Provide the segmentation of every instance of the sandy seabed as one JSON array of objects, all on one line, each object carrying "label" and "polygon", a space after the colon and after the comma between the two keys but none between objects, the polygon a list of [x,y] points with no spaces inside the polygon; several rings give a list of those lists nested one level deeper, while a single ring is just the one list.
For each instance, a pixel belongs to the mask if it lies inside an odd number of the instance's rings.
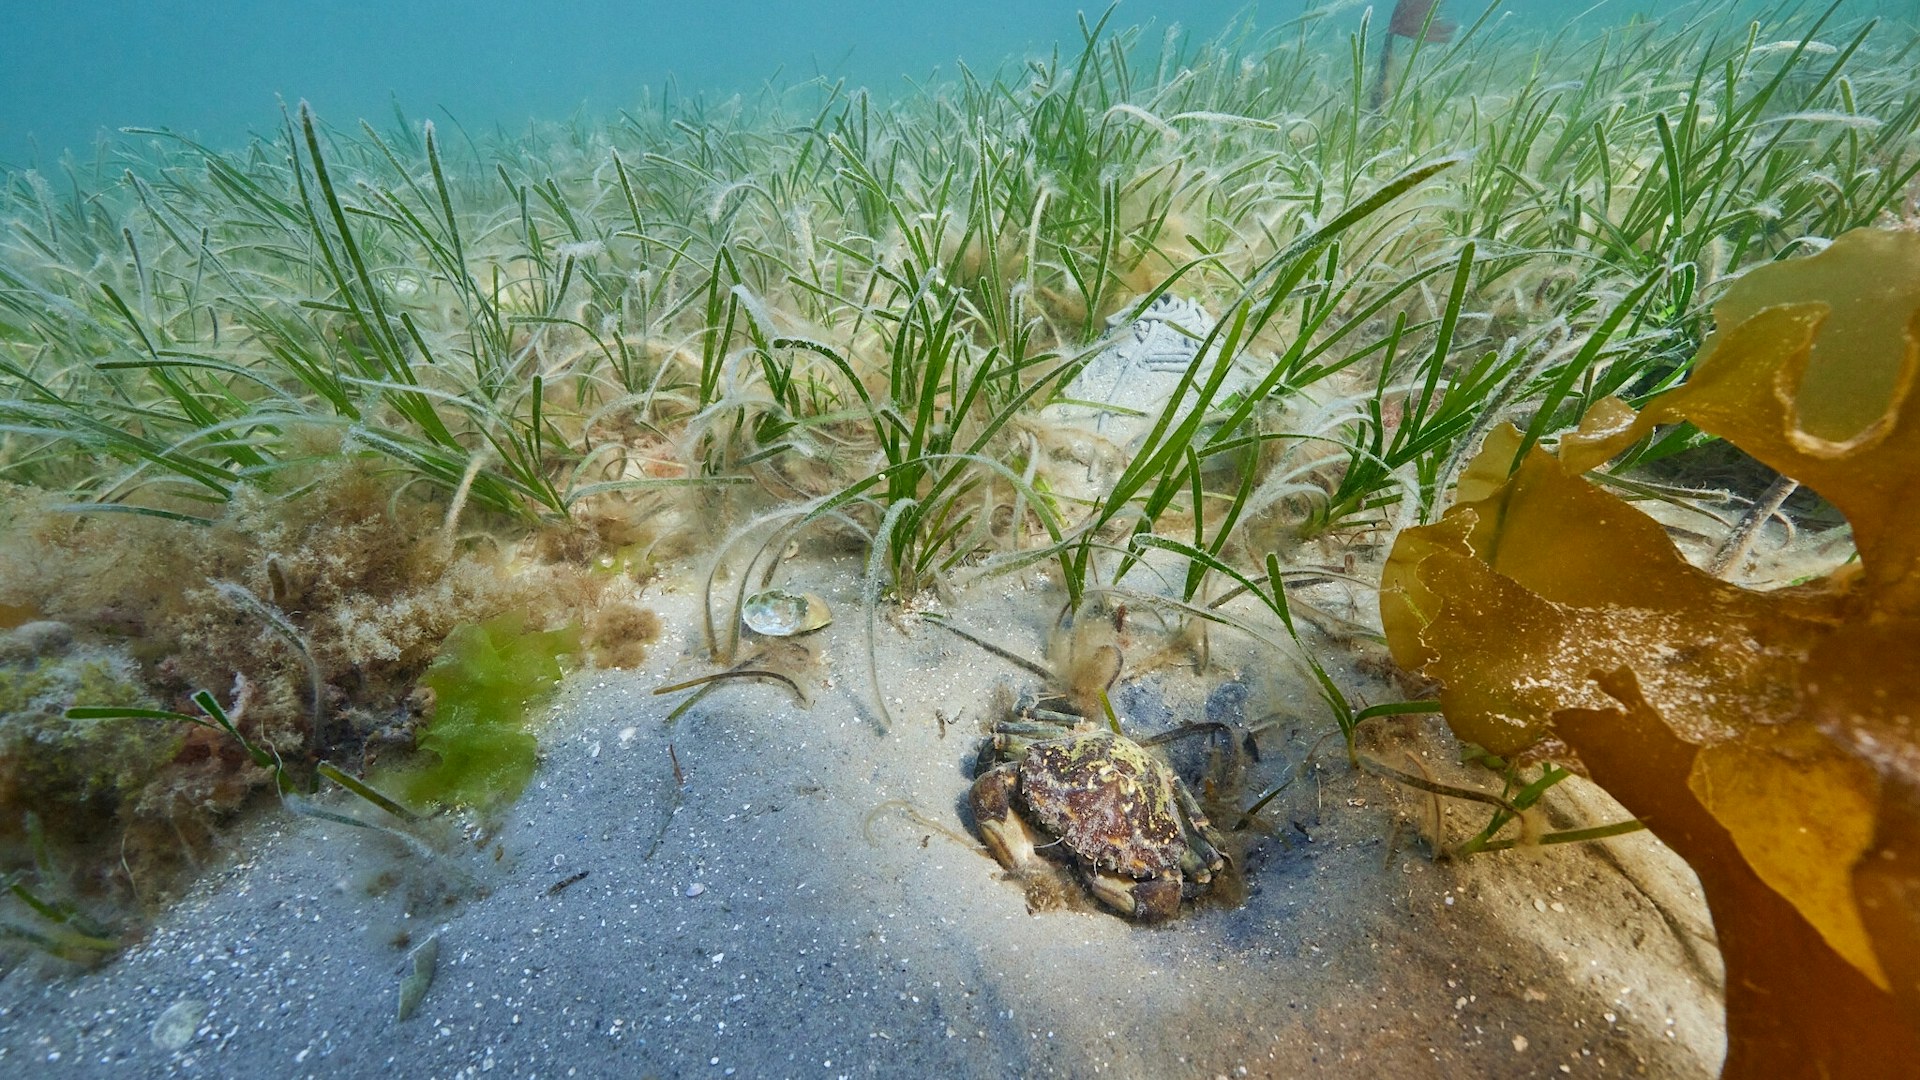
[{"label": "sandy seabed", "polygon": [[[804,674],[810,707],[777,683],[728,682],[669,724],[679,698],[651,690],[707,671],[697,583],[657,582],[646,596],[670,629],[642,670],[582,673],[551,704],[537,778],[485,841],[428,860],[375,833],[268,811],[136,947],[94,972],[13,972],[0,986],[0,1073],[46,1075],[525,1077],[1183,1076],[1713,1076],[1724,1049],[1718,958],[1704,906],[1687,868],[1646,835],[1433,863],[1419,832],[1430,802],[1348,767],[1321,704],[1269,649],[1217,632],[1206,676],[1174,663],[1125,675],[1115,701],[1137,734],[1208,714],[1258,731],[1239,803],[1298,771],[1239,854],[1241,903],[1204,903],[1165,927],[1140,927],[1085,904],[1030,911],[1027,892],[975,843],[964,805],[981,731],[1034,676],[923,620],[879,619],[877,672],[894,720],[883,732],[868,685],[857,557],[792,565],[789,580],[827,596],[841,618],[807,642],[818,662]],[[1040,574],[987,580],[954,603],[951,620],[1018,653],[1039,656],[1060,600]],[[1437,718],[1376,727],[1362,747],[1384,763],[1475,784]],[[1549,797],[1557,828],[1624,817],[1599,791],[1572,779]],[[410,947],[438,935],[437,975],[412,1019],[395,1019]],[[1456,803],[1444,820],[1454,843],[1484,823],[1478,808]],[[1356,701],[1395,700],[1399,690],[1346,671]],[[162,1014],[192,1026],[178,1050],[155,1041]],[[1176,755],[1190,779],[1203,753]]]}]

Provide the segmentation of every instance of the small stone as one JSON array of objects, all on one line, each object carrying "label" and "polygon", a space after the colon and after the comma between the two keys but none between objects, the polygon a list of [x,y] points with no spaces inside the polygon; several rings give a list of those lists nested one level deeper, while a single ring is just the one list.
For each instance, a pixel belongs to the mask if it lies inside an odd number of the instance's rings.
[{"label": "small stone", "polygon": [[684,895],[689,898],[701,896],[707,889],[702,883],[696,882],[689,885],[684,891]]},{"label": "small stone", "polygon": [[1546,912],[1548,909],[1545,901],[1536,897],[1532,902],[1535,910],[1542,913]]},{"label": "small stone", "polygon": [[1524,1052],[1528,1049],[1529,1043],[1525,1036],[1521,1035],[1515,1035],[1512,1040],[1513,1049],[1517,1052]]}]

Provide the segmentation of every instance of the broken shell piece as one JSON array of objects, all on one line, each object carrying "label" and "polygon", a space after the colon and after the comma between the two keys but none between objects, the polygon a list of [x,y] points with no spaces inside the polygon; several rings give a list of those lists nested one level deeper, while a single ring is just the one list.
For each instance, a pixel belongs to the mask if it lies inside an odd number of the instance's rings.
[{"label": "broken shell piece", "polygon": [[765,636],[784,637],[807,633],[820,629],[832,622],[832,615],[824,599],[809,593],[797,593],[779,589],[762,591],[747,598],[742,608],[743,621],[752,631]]},{"label": "broken shell piece", "polygon": [[183,998],[175,1002],[160,1015],[150,1030],[150,1040],[156,1048],[169,1053],[180,1051],[192,1041],[208,1011],[207,1003],[199,999]]},{"label": "broken shell piece", "polygon": [[409,955],[411,970],[403,979],[400,985],[396,1018],[400,1021],[405,1021],[413,1015],[433,982],[439,950],[439,938],[437,933],[414,949]]}]

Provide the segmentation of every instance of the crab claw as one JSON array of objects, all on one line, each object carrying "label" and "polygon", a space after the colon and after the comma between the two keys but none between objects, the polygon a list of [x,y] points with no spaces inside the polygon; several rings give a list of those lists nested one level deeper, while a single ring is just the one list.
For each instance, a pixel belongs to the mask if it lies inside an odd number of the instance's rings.
[{"label": "crab claw", "polygon": [[990,853],[1005,869],[1019,871],[1040,860],[1032,832],[1011,805],[1017,785],[1017,771],[1009,765],[1002,765],[990,769],[980,775],[970,790],[970,803],[980,835]]},{"label": "crab claw", "polygon": [[1123,875],[1101,871],[1092,871],[1087,874],[1089,887],[1097,899],[1119,913],[1142,922],[1161,922],[1178,913],[1182,900],[1182,879],[1177,875],[1138,880]]}]

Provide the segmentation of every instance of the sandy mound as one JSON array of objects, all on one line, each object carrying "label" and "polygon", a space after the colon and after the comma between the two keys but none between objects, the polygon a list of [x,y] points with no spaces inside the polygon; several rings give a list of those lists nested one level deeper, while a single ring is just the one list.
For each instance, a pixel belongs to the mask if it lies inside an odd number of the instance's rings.
[{"label": "sandy mound", "polygon": [[[729,682],[667,726],[674,703],[651,688],[705,671],[692,589],[668,587],[652,596],[671,630],[645,671],[582,674],[553,705],[539,777],[494,834],[448,841],[451,853],[426,861],[375,834],[273,812],[241,837],[238,856],[161,921],[148,940],[98,972],[37,980],[17,971],[0,989],[0,1068],[153,1075],[864,1076],[908,1075],[1361,1076],[1711,1076],[1723,1051],[1711,931],[1686,869],[1645,837],[1431,863],[1412,823],[1426,804],[1348,768],[1310,691],[1268,653],[1216,634],[1210,675],[1172,666],[1137,675],[1116,700],[1140,732],[1208,712],[1260,730],[1239,805],[1318,754],[1245,839],[1243,903],[1201,906],[1166,927],[1147,930],[1095,909],[1029,912],[1026,894],[972,840],[963,805],[979,733],[1008,696],[1036,678],[923,621],[880,628],[880,674],[896,723],[883,734],[868,700],[854,558],[792,571],[793,581],[826,594],[842,618],[815,638],[809,709],[778,684]],[[1025,655],[1038,655],[1058,600],[1034,582],[1000,579],[962,599],[953,620]],[[1441,776],[1462,776],[1448,741],[1405,723],[1372,737],[1371,752],[1402,767],[1412,752]],[[439,934],[438,975],[412,1020],[394,1019],[406,948]],[[1586,825],[1619,813],[1591,788],[1556,795],[1556,815]],[[154,1024],[169,1007],[193,1032],[178,1051],[156,1046]],[[1447,818],[1456,841],[1482,820],[1458,807]],[[1354,678],[1357,698],[1389,701],[1395,691]]]}]

